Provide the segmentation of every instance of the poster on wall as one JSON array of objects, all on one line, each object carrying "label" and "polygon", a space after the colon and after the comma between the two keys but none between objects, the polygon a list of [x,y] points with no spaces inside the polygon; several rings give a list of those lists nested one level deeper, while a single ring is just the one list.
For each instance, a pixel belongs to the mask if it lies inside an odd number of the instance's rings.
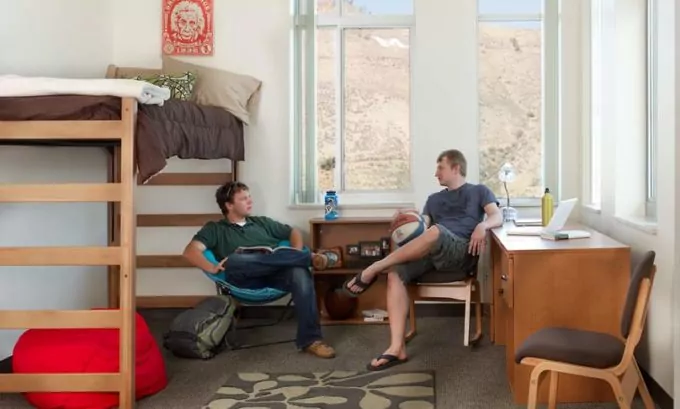
[{"label": "poster on wall", "polygon": [[214,0],[163,0],[163,22],[162,29],[163,40],[162,45],[163,53],[167,55],[212,56],[214,51],[213,10]]}]

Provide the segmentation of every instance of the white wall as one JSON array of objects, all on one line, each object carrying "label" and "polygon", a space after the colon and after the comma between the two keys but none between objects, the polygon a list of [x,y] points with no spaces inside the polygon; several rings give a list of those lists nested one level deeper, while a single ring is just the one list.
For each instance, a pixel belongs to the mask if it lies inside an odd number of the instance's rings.
[{"label": "white wall", "polygon": [[[251,0],[247,1],[230,0],[219,3],[215,9],[215,54],[213,58],[189,57],[185,60],[252,75],[263,81],[262,93],[256,121],[246,129],[246,161],[240,165],[241,179],[251,186],[255,201],[255,210],[286,221],[306,231],[309,219],[323,214],[320,206],[301,206],[294,208],[288,205],[290,164],[287,154],[291,143],[289,115],[290,102],[289,83],[290,46],[289,37],[292,24],[288,1]],[[443,150],[455,147],[462,150],[468,157],[470,181],[476,182],[479,164],[477,139],[476,0],[462,0],[447,2],[415,0],[416,30],[411,42],[414,49],[413,63],[414,133],[413,155],[415,188],[413,202],[420,208],[428,194],[439,189],[433,176],[436,157]],[[161,63],[160,3],[119,0],[115,11],[114,64],[121,66],[159,67]],[[140,294],[209,294],[214,289],[198,272],[180,269],[141,269],[139,273],[138,290]],[[176,254],[190,237],[193,229],[139,228],[138,254]],[[215,188],[202,188],[198,197],[179,193],[183,188],[159,187],[157,191],[174,191],[172,205],[180,207],[185,212],[214,211],[214,201],[210,195]],[[569,33],[564,40],[566,62],[578,57],[578,31],[577,8],[566,7],[565,25]],[[563,129],[569,136],[561,148],[573,155],[578,155],[577,121],[564,121]],[[354,209],[344,209],[344,215],[390,216],[395,209]],[[578,190],[578,176],[571,172],[562,179],[563,193],[574,196]],[[578,92],[563,100],[566,115],[575,115]],[[572,89],[579,79],[577,70],[572,69],[567,76],[565,89]],[[138,197],[137,210],[153,205],[144,197]],[[206,164],[204,169],[215,169],[215,165]],[[135,13],[126,12],[134,6]],[[122,27],[136,27],[132,31]],[[178,160],[170,166],[179,166]]]},{"label": "white wall", "polygon": [[632,78],[645,78],[633,62],[641,63],[644,55],[632,55],[636,42],[640,40],[625,31],[645,21],[640,12],[640,0],[616,1],[616,48],[612,50],[611,58],[617,60],[608,66],[605,76],[610,82],[605,84],[607,106],[603,114],[602,201],[600,210],[583,208],[582,221],[640,251],[656,250],[657,271],[645,333],[637,354],[641,366],[673,397],[674,389],[673,336],[675,326],[673,303],[674,273],[680,265],[677,254],[680,243],[680,220],[676,215],[680,197],[678,166],[680,159],[680,147],[676,143],[678,106],[675,101],[679,92],[676,69],[677,56],[674,34],[676,26],[673,0],[659,0],[659,49],[664,51],[659,53],[658,99],[659,103],[658,123],[657,224],[651,224],[645,220],[642,211],[644,203],[644,129],[638,128],[641,118],[634,117],[640,110],[633,103],[644,98],[641,88],[632,86]]},{"label": "white wall", "polygon": [[[63,0],[59,1],[25,0],[20,1],[0,0],[0,56],[0,75],[7,74],[92,77],[103,76],[113,51],[113,20],[111,16],[109,0]],[[106,204],[10,204],[0,203],[0,246],[37,246],[106,245]],[[106,305],[106,269],[102,267],[0,267],[0,309],[78,309]],[[106,154],[100,149],[14,147],[0,146],[0,183],[106,182]],[[22,330],[0,331],[0,359],[11,354],[15,340]]]}]

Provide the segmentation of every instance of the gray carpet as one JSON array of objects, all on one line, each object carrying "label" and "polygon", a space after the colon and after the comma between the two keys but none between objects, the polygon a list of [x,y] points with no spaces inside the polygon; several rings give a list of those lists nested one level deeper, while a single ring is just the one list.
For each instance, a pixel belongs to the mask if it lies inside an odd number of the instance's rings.
[{"label": "gray carpet", "polygon": [[[226,352],[209,361],[184,360],[167,355],[167,368],[170,380],[167,388],[161,393],[138,402],[138,409],[200,409],[208,403],[219,388],[227,382],[230,377],[239,372],[271,372],[292,371],[296,372],[361,371],[369,361],[384,350],[388,338],[387,325],[360,325],[356,326],[325,326],[324,333],[328,342],[335,347],[338,355],[335,359],[325,360],[297,352],[293,344],[281,344],[260,348]],[[475,351],[471,351],[462,346],[463,318],[418,318],[418,335],[409,345],[409,362],[392,369],[402,371],[430,370],[435,372],[437,409],[516,409],[525,407],[513,404],[508,384],[504,372],[504,348],[490,345],[486,337]],[[274,340],[278,337],[291,338],[295,333],[295,321],[289,321],[277,327],[261,328],[244,333],[247,337],[246,341]],[[146,314],[150,328],[159,338],[176,312],[172,311],[156,311]],[[30,407],[18,394],[0,394],[0,409],[21,409]],[[564,404],[559,409],[616,409],[616,404]],[[636,401],[632,408],[643,408],[640,402]]]}]

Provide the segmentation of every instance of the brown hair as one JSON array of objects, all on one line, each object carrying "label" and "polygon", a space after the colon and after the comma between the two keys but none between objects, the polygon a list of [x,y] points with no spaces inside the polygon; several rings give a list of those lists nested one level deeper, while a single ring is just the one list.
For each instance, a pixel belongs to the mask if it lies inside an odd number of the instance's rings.
[{"label": "brown hair", "polygon": [[467,169],[467,163],[466,159],[464,155],[461,151],[455,149],[452,149],[441,152],[437,159],[437,163],[441,162],[445,158],[452,167],[458,165],[460,174],[464,177],[466,177]]},{"label": "brown hair", "polygon": [[250,190],[246,184],[236,181],[232,181],[225,184],[219,187],[216,192],[215,195],[216,202],[219,207],[222,214],[226,216],[228,214],[228,210],[226,207],[226,203],[233,203],[234,197],[237,193],[246,190]]}]

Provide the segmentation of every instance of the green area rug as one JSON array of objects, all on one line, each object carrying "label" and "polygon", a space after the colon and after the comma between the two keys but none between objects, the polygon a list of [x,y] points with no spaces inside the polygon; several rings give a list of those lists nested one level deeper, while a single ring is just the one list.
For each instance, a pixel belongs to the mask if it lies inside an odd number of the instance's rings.
[{"label": "green area rug", "polygon": [[337,371],[318,373],[239,373],[231,376],[210,400],[204,409],[307,409],[311,408],[338,409],[435,409],[435,377],[433,371],[393,371],[387,370],[379,372],[361,372]]}]

